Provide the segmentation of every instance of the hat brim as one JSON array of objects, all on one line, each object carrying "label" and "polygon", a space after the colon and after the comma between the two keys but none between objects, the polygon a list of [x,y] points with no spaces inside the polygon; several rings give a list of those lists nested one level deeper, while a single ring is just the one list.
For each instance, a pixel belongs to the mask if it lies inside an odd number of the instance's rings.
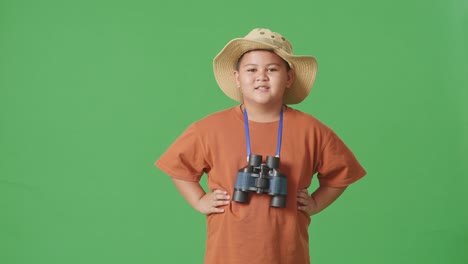
[{"label": "hat brim", "polygon": [[283,98],[283,103],[288,104],[296,104],[302,102],[309,94],[315,81],[317,70],[317,62],[315,58],[311,56],[303,56],[293,55],[286,52],[278,47],[261,42],[254,41],[241,38],[237,38],[230,41],[213,60],[213,66],[215,78],[222,91],[229,97],[238,102],[242,102],[242,95],[241,91],[236,85],[234,74],[238,58],[246,52],[252,50],[264,49],[265,50],[271,50],[289,63],[291,67],[295,72],[295,79],[290,88],[285,90]]}]

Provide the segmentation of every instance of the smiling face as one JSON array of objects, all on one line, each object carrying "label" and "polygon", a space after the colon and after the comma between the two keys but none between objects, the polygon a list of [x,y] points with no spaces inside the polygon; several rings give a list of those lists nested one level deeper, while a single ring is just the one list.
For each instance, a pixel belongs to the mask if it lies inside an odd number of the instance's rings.
[{"label": "smiling face", "polygon": [[282,105],[284,91],[290,87],[294,79],[294,72],[287,67],[287,63],[280,57],[272,51],[262,50],[254,50],[246,53],[242,56],[238,64],[238,68],[234,73],[237,86],[241,89],[244,104],[252,106],[269,106],[274,107]]}]

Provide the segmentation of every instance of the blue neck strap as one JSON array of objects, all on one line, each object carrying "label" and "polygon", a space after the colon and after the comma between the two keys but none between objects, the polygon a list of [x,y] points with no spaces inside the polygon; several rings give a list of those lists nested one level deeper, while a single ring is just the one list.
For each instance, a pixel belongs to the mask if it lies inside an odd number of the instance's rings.
[{"label": "blue neck strap", "polygon": [[[247,160],[248,160],[251,153],[251,149],[250,138],[249,130],[248,117],[247,112],[245,106],[243,111],[244,117],[244,122],[246,138],[247,152]],[[276,153],[276,157],[280,156],[281,145],[282,137],[283,117],[283,108],[281,108],[278,129],[277,144]]]}]

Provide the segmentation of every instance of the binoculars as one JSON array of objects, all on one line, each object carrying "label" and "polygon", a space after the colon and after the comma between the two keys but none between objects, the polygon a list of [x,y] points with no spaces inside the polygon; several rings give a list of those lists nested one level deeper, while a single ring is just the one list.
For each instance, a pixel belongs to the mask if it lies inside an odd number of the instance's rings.
[{"label": "binoculars", "polygon": [[287,183],[286,175],[279,172],[279,157],[267,156],[266,160],[266,164],[262,164],[262,155],[249,155],[248,165],[240,170],[237,175],[232,200],[236,202],[244,203],[248,203],[249,199],[249,192],[253,192],[259,194],[266,194],[271,195],[270,206],[282,208],[286,207]]}]

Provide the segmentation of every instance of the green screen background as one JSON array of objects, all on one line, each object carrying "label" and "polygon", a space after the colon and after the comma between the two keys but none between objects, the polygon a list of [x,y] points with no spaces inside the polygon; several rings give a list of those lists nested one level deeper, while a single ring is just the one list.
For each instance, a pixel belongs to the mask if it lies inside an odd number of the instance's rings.
[{"label": "green screen background", "polygon": [[317,80],[309,97],[295,108],[312,114],[334,129],[351,148],[368,172],[366,177],[349,188],[341,198],[325,211],[313,217],[310,233],[311,256],[314,263],[468,263],[467,157],[468,143],[468,3],[462,0],[330,1],[229,2],[215,1],[51,1],[0,0],[0,263],[68,264],[81,263],[203,263],[205,228],[204,217],[191,208],[179,194],[168,177],[152,164],[189,124],[211,113],[236,105],[218,89],[212,73],[212,59],[231,38],[245,36],[254,27],[265,27],[281,33],[293,42],[296,54],[315,56],[319,63]]}]

